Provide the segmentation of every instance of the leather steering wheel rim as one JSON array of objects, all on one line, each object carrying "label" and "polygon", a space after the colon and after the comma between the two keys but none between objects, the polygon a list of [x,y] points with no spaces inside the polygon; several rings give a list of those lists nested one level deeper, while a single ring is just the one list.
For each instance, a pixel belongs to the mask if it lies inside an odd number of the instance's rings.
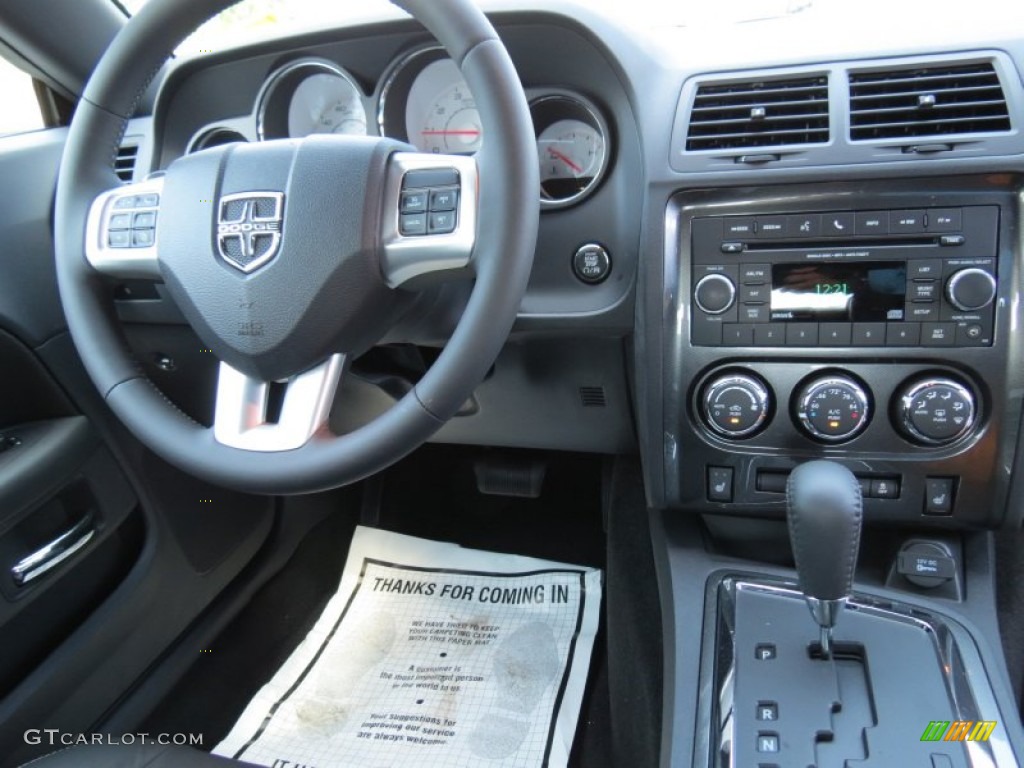
[{"label": "leather steering wheel rim", "polygon": [[471,0],[392,0],[420,21],[438,39],[461,70],[476,98],[486,142],[476,157],[479,173],[478,223],[472,265],[477,279],[466,309],[447,346],[417,386],[389,410],[359,430],[342,436],[318,436],[294,450],[265,453],[230,447],[214,440],[213,431],[184,415],[152,384],[132,357],[116,316],[109,283],[85,258],[86,226],[94,199],[119,185],[112,166],[118,146],[137,104],[178,43],[203,22],[233,4],[233,0],[152,0],[128,23],[101,59],[80,100],[68,135],[58,181],[55,211],[55,243],[58,285],[70,333],[89,374],[108,405],[138,439],[172,464],[215,483],[258,493],[304,493],[352,483],[385,468],[418,447],[451,418],[485,376],[509,335],[529,278],[536,243],[538,171],[532,125],[524,95],[511,60],[490,23]]}]

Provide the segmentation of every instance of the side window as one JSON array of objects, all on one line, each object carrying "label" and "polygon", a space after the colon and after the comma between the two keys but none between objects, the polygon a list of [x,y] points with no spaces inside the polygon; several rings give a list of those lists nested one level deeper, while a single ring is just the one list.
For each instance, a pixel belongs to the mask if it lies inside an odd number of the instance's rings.
[{"label": "side window", "polygon": [[0,136],[26,132],[44,128],[44,121],[31,76],[17,68],[5,59],[0,58]]}]

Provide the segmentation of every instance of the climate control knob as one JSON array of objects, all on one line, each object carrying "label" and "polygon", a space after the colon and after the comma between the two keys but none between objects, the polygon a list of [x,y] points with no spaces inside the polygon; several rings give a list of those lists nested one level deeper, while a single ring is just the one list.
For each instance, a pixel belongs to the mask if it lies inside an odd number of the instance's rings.
[{"label": "climate control knob", "polygon": [[953,379],[938,377],[918,381],[907,386],[899,393],[897,401],[898,427],[911,441],[930,446],[952,443],[969,432],[974,425],[976,417],[976,406],[975,397],[971,390]]},{"label": "climate control knob", "polygon": [[796,396],[795,411],[799,425],[806,434],[819,442],[836,443],[852,439],[868,425],[870,418],[870,401],[866,389],[851,377],[840,375],[832,375],[813,379],[802,387]]},{"label": "climate control knob", "polygon": [[771,394],[766,384],[751,374],[726,374],[712,380],[705,388],[703,398],[703,410],[706,423],[716,434],[729,438],[739,438],[752,436],[764,427],[772,406]]},{"label": "climate control knob", "polygon": [[949,300],[956,308],[962,311],[972,312],[985,308],[994,301],[997,291],[997,284],[993,275],[984,270],[976,268],[967,268],[959,271],[952,275],[946,284],[946,293]]},{"label": "climate control knob", "polygon": [[735,286],[731,279],[725,275],[716,273],[708,275],[699,280],[694,290],[696,304],[704,313],[713,315],[720,314],[731,308],[735,300],[736,291]]}]

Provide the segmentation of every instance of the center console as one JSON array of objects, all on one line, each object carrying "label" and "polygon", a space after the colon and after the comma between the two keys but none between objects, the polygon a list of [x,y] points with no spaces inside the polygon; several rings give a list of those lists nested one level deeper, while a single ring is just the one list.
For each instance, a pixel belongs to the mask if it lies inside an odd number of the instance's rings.
[{"label": "center console", "polygon": [[[1021,335],[1020,181],[1008,174],[939,180],[903,180],[690,191],[673,196],[667,209],[660,354],[661,471],[653,484],[664,496],[652,523],[666,641],[666,747],[670,764],[710,766],[1013,766],[1022,750],[1017,710],[1008,688],[996,621],[991,528],[1012,524],[1011,485],[1024,393],[1024,339]],[[793,502],[812,463],[841,480],[816,480],[808,503]],[[827,524],[830,485],[854,491],[839,503],[841,523]],[[863,524],[866,547],[833,547],[837,541],[855,542]],[[939,722],[955,728],[949,740],[935,734]]]}]

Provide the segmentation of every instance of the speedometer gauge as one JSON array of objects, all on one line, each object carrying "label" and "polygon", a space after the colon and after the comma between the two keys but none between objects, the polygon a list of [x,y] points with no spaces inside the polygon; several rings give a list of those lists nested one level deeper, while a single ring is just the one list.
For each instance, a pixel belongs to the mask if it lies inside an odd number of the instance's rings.
[{"label": "speedometer gauge", "polygon": [[406,109],[406,131],[410,141],[423,152],[462,154],[470,154],[478,151],[482,143],[482,133],[480,119],[473,97],[457,66],[451,59],[443,58],[428,64],[413,81],[408,97]]},{"label": "speedometer gauge", "polygon": [[257,100],[257,132],[261,140],[284,138],[299,138],[318,133],[330,133],[363,135],[367,133],[366,111],[360,88],[347,72],[332,62],[322,59],[303,59],[284,66],[268,78]]},{"label": "speedometer gauge", "polygon": [[473,154],[479,150],[483,141],[482,127],[475,100],[458,67],[448,56],[444,49],[433,45],[414,50],[396,61],[384,79],[378,102],[378,118],[381,135],[406,141],[422,152],[441,154]]},{"label": "speedometer gauge", "polygon": [[530,104],[537,140],[542,206],[550,208],[567,206],[581,201],[597,188],[606,170],[609,154],[607,126],[597,109],[575,95],[556,93],[537,98]]}]

